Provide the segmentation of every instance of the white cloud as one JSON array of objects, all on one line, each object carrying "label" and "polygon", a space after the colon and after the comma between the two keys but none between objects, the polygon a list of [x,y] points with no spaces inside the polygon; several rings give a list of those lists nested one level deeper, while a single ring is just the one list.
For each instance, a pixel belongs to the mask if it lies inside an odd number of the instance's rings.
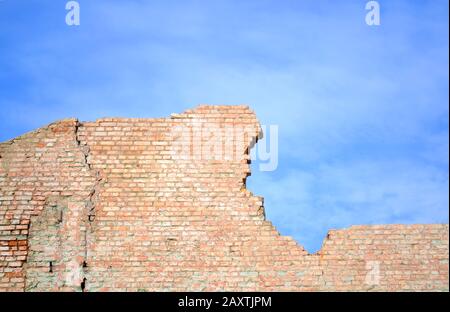
[{"label": "white cloud", "polygon": [[[20,78],[14,88],[5,88],[0,99],[2,138],[17,135],[18,128],[30,130],[60,118],[71,117],[89,120],[107,116],[152,117],[166,116],[201,103],[218,104],[250,104],[263,124],[279,124],[280,145],[279,170],[273,173],[255,173],[249,180],[249,188],[266,199],[267,214],[285,235],[289,233],[312,249],[329,228],[361,223],[410,222],[435,222],[448,220],[448,16],[448,1],[436,1],[420,4],[409,1],[382,2],[382,26],[372,29],[364,24],[364,3],[327,1],[257,1],[169,2],[125,1],[84,1],[81,5],[81,27],[67,28],[61,15],[61,27],[51,27],[45,24],[59,20],[60,8],[55,4],[31,9],[33,23],[38,16],[48,18],[31,25],[7,17],[0,19],[0,26],[9,23],[0,34],[9,44],[8,49],[1,49],[0,82],[10,82],[11,72]],[[5,125],[15,130],[4,131]]]},{"label": "white cloud", "polygon": [[448,195],[449,181],[448,174],[439,169],[418,163],[395,161],[391,162],[387,161],[366,160],[353,162],[318,163],[316,168],[290,171],[280,176],[268,173],[254,172],[252,177],[248,179],[248,188],[257,194],[265,196],[265,205],[268,218],[285,234],[292,235],[311,252],[319,248],[324,236],[329,229],[346,227],[355,224],[420,223],[448,223],[448,213],[449,199]]}]

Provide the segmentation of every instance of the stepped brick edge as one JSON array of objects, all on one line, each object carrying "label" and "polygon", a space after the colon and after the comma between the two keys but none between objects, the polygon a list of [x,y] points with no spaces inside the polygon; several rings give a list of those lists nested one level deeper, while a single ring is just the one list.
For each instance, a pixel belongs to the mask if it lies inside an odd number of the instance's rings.
[{"label": "stepped brick edge", "polygon": [[[280,235],[264,214],[263,199],[246,190],[245,181],[250,172],[248,151],[260,133],[260,125],[254,113],[246,106],[203,106],[166,118],[144,119],[106,118],[91,122],[80,122],[75,119],[62,120],[4,143],[0,143],[0,291],[329,291],[448,291],[449,224],[355,226],[340,230],[330,230],[319,253],[310,254],[290,237]],[[173,147],[181,141],[175,130],[180,128],[192,131],[232,127],[242,129],[246,133],[236,140],[235,153],[240,157],[203,159],[194,153],[189,157],[177,157]],[[190,153],[193,149],[192,142],[184,140]]]}]

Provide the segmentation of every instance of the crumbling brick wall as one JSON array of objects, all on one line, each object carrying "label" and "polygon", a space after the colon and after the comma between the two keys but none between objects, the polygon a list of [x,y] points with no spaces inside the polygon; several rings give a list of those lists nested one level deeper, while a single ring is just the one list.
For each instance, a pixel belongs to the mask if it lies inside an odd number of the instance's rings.
[{"label": "crumbling brick wall", "polygon": [[[248,152],[261,130],[255,114],[245,106],[201,106],[193,110],[159,119],[134,119],[112,118],[82,123],[72,119],[58,122],[0,145],[0,291],[40,291],[57,290],[112,291],[170,291],[233,290],[237,291],[270,290],[312,291],[317,290],[448,290],[448,225],[403,225],[357,226],[342,230],[330,231],[321,251],[310,255],[290,237],[281,236],[265,217],[262,198],[254,196],[245,188],[245,179],[250,173]],[[233,143],[226,149],[229,139],[217,141],[217,132],[228,138],[231,134]],[[194,133],[202,133],[200,143],[192,139]]]},{"label": "crumbling brick wall", "polygon": [[77,270],[75,263],[79,264],[83,262],[85,250],[86,204],[89,200],[92,187],[96,180],[94,173],[90,170],[76,136],[78,124],[77,120],[71,119],[58,122],[0,145],[0,290],[64,290],[79,289],[79,281],[67,281],[66,276]]}]

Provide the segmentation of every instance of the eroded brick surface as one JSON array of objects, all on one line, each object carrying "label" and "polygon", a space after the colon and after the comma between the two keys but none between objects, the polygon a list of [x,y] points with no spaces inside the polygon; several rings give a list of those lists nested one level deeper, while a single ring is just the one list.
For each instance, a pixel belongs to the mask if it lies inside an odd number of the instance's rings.
[{"label": "eroded brick surface", "polygon": [[84,257],[84,250],[86,214],[86,207],[92,187],[95,183],[95,176],[86,163],[85,158],[76,137],[78,122],[73,119],[58,122],[0,145],[0,282],[0,290],[75,290],[80,288],[80,282],[65,277],[73,273],[73,263],[81,264]]},{"label": "eroded brick surface", "polygon": [[[44,291],[48,290],[103,291],[189,291],[212,290],[261,291],[278,290],[308,291],[319,290],[448,290],[448,225],[398,225],[358,226],[330,232],[320,252],[310,255],[290,237],[281,236],[264,215],[262,198],[254,196],[245,189],[245,178],[249,175],[248,150],[261,129],[254,113],[245,106],[201,106],[185,113],[157,119],[137,119],[111,118],[83,123],[73,120],[64,120],[0,145],[0,291]],[[198,156],[193,142],[190,146],[192,157],[184,158],[174,152],[174,145],[181,143],[176,131],[178,127],[197,130],[238,128],[242,130],[233,154],[239,157],[204,159]]]}]

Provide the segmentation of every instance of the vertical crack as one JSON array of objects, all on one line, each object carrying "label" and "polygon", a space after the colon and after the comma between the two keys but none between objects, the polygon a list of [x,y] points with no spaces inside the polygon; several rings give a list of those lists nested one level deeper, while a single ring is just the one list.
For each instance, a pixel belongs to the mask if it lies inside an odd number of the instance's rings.
[{"label": "vertical crack", "polygon": [[83,278],[83,279],[80,286],[81,287],[81,291],[84,292],[85,292],[86,284],[87,279],[85,278]]},{"label": "vertical crack", "polygon": [[82,144],[81,141],[79,134],[79,129],[82,124],[77,120],[75,124],[75,140],[77,145],[80,149],[84,156],[84,164],[89,168],[87,169],[91,170],[91,165],[88,158],[89,158],[90,149],[88,145],[86,144]]},{"label": "vertical crack", "polygon": [[[95,210],[99,195],[99,190],[101,186],[103,179],[100,170],[95,170],[95,180],[89,192],[89,194],[85,204],[85,221],[87,225],[86,229],[84,232],[84,259],[82,263],[82,268],[85,276],[88,269],[88,255],[90,244],[90,239],[89,235],[94,231],[93,226],[93,222],[95,219]],[[80,136],[80,128],[84,125],[77,121],[75,127],[75,137],[76,143],[83,155],[84,164],[88,170],[92,173],[93,171],[92,165],[90,161],[90,148],[85,140],[84,142],[81,134]],[[83,292],[86,288],[86,278],[84,278],[80,285]]]}]

